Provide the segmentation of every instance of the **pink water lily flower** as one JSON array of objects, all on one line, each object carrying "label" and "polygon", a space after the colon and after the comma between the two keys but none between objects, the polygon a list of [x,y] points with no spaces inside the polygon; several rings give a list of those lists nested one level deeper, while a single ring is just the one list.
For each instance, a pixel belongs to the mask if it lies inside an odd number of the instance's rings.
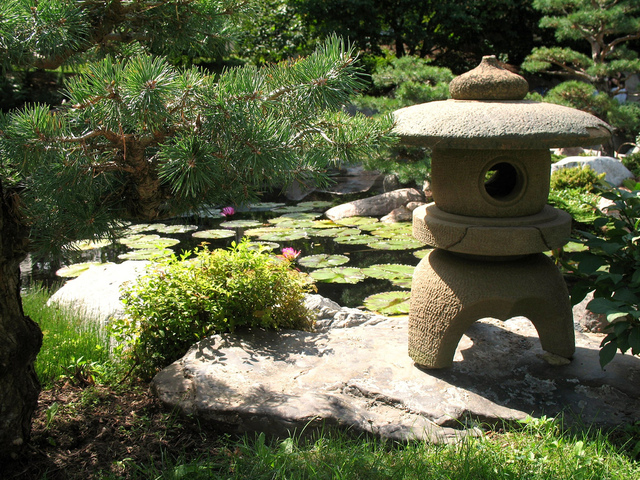
[{"label": "pink water lily flower", "polygon": [[286,247],[281,250],[282,252],[282,257],[287,260],[292,261],[296,259],[300,254],[301,252],[294,249],[290,247]]},{"label": "pink water lily flower", "polygon": [[226,217],[232,216],[235,214],[235,210],[233,207],[229,206],[228,207],[224,207],[221,212],[222,215]]}]

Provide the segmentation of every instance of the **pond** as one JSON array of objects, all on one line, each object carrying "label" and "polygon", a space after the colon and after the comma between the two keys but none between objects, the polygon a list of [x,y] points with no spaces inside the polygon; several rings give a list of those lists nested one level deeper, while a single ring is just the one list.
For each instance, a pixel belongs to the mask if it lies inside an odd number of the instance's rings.
[{"label": "pond", "polygon": [[411,222],[383,223],[373,217],[352,217],[334,222],[325,218],[323,213],[334,204],[328,201],[317,200],[291,204],[272,202],[259,203],[225,216],[220,208],[205,209],[196,215],[153,224],[134,224],[127,227],[122,238],[114,243],[97,243],[81,242],[77,244],[78,251],[72,253],[58,266],[47,260],[28,261],[23,266],[23,277],[28,281],[39,281],[49,285],[61,284],[68,277],[76,276],[93,263],[117,262],[147,259],[153,254],[189,251],[206,242],[209,248],[225,248],[245,237],[249,237],[253,243],[262,244],[278,255],[286,246],[300,251],[295,266],[314,277],[318,293],[348,307],[363,307],[389,315],[407,313],[412,274],[415,266],[427,250],[425,245],[411,237]]}]

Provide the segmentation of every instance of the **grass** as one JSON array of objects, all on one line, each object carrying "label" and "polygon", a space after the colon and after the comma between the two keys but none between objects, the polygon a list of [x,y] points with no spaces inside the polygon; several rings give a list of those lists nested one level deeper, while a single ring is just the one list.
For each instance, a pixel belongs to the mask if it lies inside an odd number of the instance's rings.
[{"label": "grass", "polygon": [[[588,427],[571,431],[563,427],[561,420],[543,418],[527,420],[518,425],[488,430],[480,438],[468,438],[453,444],[437,445],[418,442],[405,444],[331,431],[304,436],[296,435],[283,439],[269,439],[262,434],[237,437],[220,434],[199,423],[197,419],[166,411],[145,384],[133,381],[119,386],[112,375],[91,375],[91,371],[114,368],[108,359],[105,336],[78,317],[62,310],[46,306],[47,292],[36,288],[24,295],[25,311],[37,320],[45,332],[45,340],[37,370],[45,382],[34,424],[30,453],[6,472],[6,478],[49,479],[148,479],[474,479],[640,479],[640,466],[636,460],[640,449],[640,423],[611,433]],[[78,375],[70,375],[80,356],[91,368]]]},{"label": "grass", "polygon": [[570,435],[564,433],[557,422],[551,419],[531,419],[522,429],[488,434],[480,438],[469,438],[453,445],[437,445],[422,443],[403,445],[364,437],[352,438],[343,433],[324,434],[308,440],[289,438],[278,441],[268,442],[263,434],[234,441],[227,441],[227,445],[214,453],[189,461],[183,456],[172,457],[167,454],[159,465],[136,465],[132,472],[132,478],[175,479],[186,475],[191,479],[372,479],[447,479],[466,480],[489,479],[625,479],[640,478],[640,467],[611,444],[606,435],[600,433],[590,437],[584,434]]},{"label": "grass", "polygon": [[50,387],[56,381],[62,378],[68,378],[74,381],[95,381],[96,377],[105,375],[111,365],[109,355],[109,339],[105,331],[101,329],[97,322],[87,321],[80,314],[68,309],[46,305],[50,293],[41,286],[32,286],[22,297],[25,314],[31,317],[40,327],[43,333],[43,344],[36,362],[36,371],[44,388]]}]

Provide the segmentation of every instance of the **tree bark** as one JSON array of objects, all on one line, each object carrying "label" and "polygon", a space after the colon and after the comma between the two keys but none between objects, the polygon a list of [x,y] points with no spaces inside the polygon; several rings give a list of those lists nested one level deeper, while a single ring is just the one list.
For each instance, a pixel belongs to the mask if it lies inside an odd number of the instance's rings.
[{"label": "tree bark", "polygon": [[27,255],[28,237],[16,211],[15,197],[5,194],[0,183],[0,458],[16,455],[30,438],[32,416],[37,406],[37,402],[41,387],[35,372],[34,363],[42,344],[42,333],[38,325],[24,314],[20,294],[20,263]]}]

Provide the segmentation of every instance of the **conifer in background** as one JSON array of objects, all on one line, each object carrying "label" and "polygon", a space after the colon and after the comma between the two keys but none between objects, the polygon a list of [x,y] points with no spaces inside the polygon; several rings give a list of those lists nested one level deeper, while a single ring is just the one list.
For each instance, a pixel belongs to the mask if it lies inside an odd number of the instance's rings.
[{"label": "conifer in background", "polygon": [[640,2],[636,0],[534,0],[533,7],[546,15],[540,21],[541,27],[554,29],[557,42],[567,43],[576,47],[584,46],[589,55],[573,48],[556,46],[535,48],[522,64],[524,71],[552,74],[566,80],[549,92],[548,101],[575,107],[590,112],[617,127],[619,133],[631,140],[640,132],[640,106],[632,103],[620,105],[612,98],[622,91],[629,76],[640,71],[640,59],[637,52],[630,46],[633,41],[640,39]]}]

